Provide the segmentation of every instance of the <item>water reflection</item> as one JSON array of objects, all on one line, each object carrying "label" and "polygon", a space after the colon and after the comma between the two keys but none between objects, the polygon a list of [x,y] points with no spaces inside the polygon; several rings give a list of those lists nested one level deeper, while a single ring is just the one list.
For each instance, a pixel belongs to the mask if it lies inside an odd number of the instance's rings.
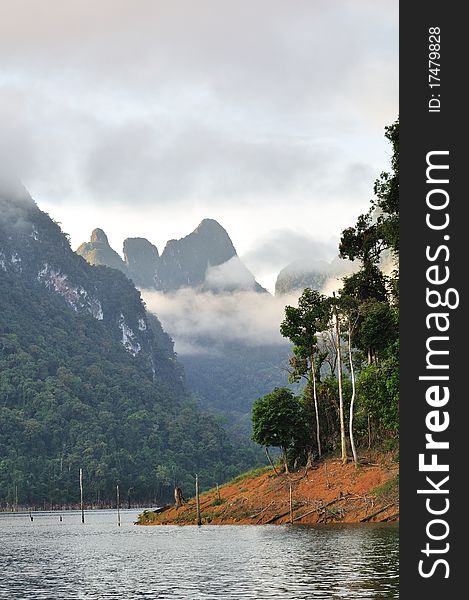
[{"label": "water reflection", "polygon": [[122,527],[117,527],[115,514],[110,511],[87,514],[87,522],[82,526],[78,513],[65,513],[61,523],[57,514],[37,514],[32,524],[27,516],[0,515],[0,598],[37,600],[114,599],[131,600],[144,598],[161,599],[289,599],[398,599],[398,528],[394,526],[322,526],[316,527],[288,526],[238,527],[234,526],[178,527],[137,527],[132,525],[137,513],[130,511],[124,512]]}]

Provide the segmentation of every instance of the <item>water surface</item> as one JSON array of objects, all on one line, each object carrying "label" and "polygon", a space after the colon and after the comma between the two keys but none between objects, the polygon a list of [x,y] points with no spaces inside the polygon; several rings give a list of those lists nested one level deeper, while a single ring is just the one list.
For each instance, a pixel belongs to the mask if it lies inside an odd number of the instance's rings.
[{"label": "water surface", "polygon": [[79,513],[66,510],[60,523],[58,513],[35,513],[33,523],[27,514],[0,514],[0,598],[9,600],[142,599],[225,599],[229,600],[260,599],[292,600],[339,599],[398,599],[398,527],[393,525],[348,526],[344,525],[307,527],[303,526],[184,526],[137,527],[133,525],[137,511],[122,511],[122,526],[118,528],[114,511],[88,512],[83,526]]}]

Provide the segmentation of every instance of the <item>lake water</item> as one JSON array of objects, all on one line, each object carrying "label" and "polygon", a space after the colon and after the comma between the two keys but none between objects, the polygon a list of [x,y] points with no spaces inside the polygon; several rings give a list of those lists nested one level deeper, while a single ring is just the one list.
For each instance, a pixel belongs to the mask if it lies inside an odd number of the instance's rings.
[{"label": "lake water", "polygon": [[398,599],[398,527],[393,525],[291,527],[287,526],[172,526],[140,527],[132,525],[138,513],[134,511],[122,511],[122,526],[118,528],[114,511],[96,511],[86,513],[86,524],[81,524],[80,513],[64,511],[62,523],[58,513],[34,513],[33,523],[26,514],[0,514],[0,598],[9,600],[142,599],[221,599],[225,600],[262,599],[290,600],[339,599]]}]

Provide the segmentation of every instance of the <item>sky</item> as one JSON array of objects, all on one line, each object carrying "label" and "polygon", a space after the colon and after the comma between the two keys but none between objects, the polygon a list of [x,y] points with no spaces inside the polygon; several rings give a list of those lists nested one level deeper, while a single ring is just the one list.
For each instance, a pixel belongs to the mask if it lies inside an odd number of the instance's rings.
[{"label": "sky", "polygon": [[105,230],[113,247],[120,252],[125,237],[146,237],[162,251],[167,240],[189,234],[203,218],[216,218],[228,231],[239,254],[260,283],[272,290],[278,271],[292,261],[307,256],[329,260],[336,255],[340,231],[354,223],[357,216],[368,209],[375,178],[389,166],[390,149],[383,135],[385,126],[396,119],[398,112],[398,0],[294,0],[66,0],[0,0],[0,165],[21,179],[40,207],[61,223],[76,248],[97,226]]}]

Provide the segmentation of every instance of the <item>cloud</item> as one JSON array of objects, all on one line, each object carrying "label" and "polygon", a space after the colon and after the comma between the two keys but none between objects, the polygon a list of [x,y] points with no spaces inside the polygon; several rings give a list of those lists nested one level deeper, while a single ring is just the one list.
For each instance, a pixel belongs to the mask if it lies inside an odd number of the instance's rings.
[{"label": "cloud", "polygon": [[[181,354],[216,354],[223,351],[223,346],[235,343],[250,346],[279,345],[289,345],[288,341],[280,335],[280,324],[284,318],[285,305],[296,305],[302,290],[298,290],[289,294],[278,296],[250,291],[227,292],[223,291],[203,291],[186,288],[167,294],[144,289],[140,291],[149,310],[157,315],[166,331],[174,338],[176,351]],[[307,267],[330,274],[320,291],[324,294],[330,296],[342,287],[342,277],[357,270],[360,265],[336,258],[332,261],[303,261],[297,268]],[[222,265],[208,270],[207,280],[218,290],[236,283],[252,284],[252,278],[238,258],[235,257]]]},{"label": "cloud", "polygon": [[[192,229],[194,219],[214,215],[236,234],[237,249],[253,247],[258,236],[300,222],[314,234],[338,235],[339,220],[358,215],[367,206],[375,177],[386,166],[387,146],[381,132],[397,115],[398,1],[297,0],[294,11],[285,0],[253,0],[247,3],[230,0],[141,0],[137,3],[126,0],[50,0],[46,3],[4,0],[0,30],[0,162],[20,175],[35,199],[54,215],[55,207],[75,246],[82,242],[83,230],[91,230],[111,212],[122,219],[121,238],[137,234],[160,240],[180,234],[171,230],[177,221],[182,231]],[[253,248],[252,265],[262,255],[278,269],[299,256]],[[154,218],[154,236],[135,227],[133,232],[122,231],[138,213],[145,223]],[[304,242],[304,252],[327,250]],[[247,226],[235,223],[234,210],[242,214]],[[111,240],[118,235],[109,230]]]},{"label": "cloud", "polygon": [[313,233],[309,234],[287,228],[273,230],[259,237],[253,247],[242,255],[242,260],[257,276],[262,277],[273,272],[277,273],[289,264],[300,259],[307,260],[329,260],[338,254],[338,239],[333,239],[326,242],[318,240],[314,232],[320,229],[320,223],[311,222],[311,229]]},{"label": "cloud", "polygon": [[14,228],[18,230],[31,231],[32,224],[29,216],[29,212],[34,205],[29,195],[22,185],[9,173],[2,172],[2,165],[0,165],[0,227],[7,225],[9,229]]},{"label": "cloud", "polygon": [[[290,191],[302,189],[315,176],[317,181],[324,181],[327,175],[323,168],[324,150],[286,136],[279,136],[276,140],[251,132],[242,136],[229,131],[217,130],[211,125],[194,121],[191,117],[182,116],[177,125],[161,117],[147,120],[133,119],[119,125],[101,127],[99,134],[90,146],[83,167],[83,181],[90,195],[98,195],[103,202],[123,202],[137,195],[136,202],[141,205],[155,204],[162,206],[203,197],[209,203],[230,205],[235,197],[240,202],[249,201],[253,195],[261,198],[268,193],[271,201],[281,202]],[[331,154],[329,164],[331,170],[335,162]]]},{"label": "cloud", "polygon": [[208,267],[205,277],[205,283],[208,288],[212,290],[243,290],[247,291],[252,290],[255,284],[255,279],[252,273],[247,269],[238,256],[235,256],[218,266]]},{"label": "cloud", "polygon": [[[87,0],[49,0],[46,5],[18,0],[3,11],[0,32],[1,93],[21,100],[9,120],[20,131],[27,119],[27,131],[35,140],[22,140],[36,153],[38,140],[54,158],[55,177],[65,177],[72,161],[78,182],[87,181],[89,193],[103,201],[121,188],[123,196],[132,190],[134,202],[142,202],[159,199],[200,192],[199,183],[210,183],[209,190],[222,196],[223,180],[229,193],[244,187],[267,193],[293,185],[309,171],[319,178],[318,154],[337,147],[339,135],[355,136],[359,127],[368,127],[371,108],[379,115],[375,125],[382,128],[388,102],[395,112],[397,93],[397,1],[380,2],[379,10],[368,1],[297,1],[294,11],[281,0],[255,0],[245,7],[240,2],[211,0],[189,1],[140,0],[138,5],[128,0],[102,0],[98,3]],[[50,171],[36,170],[36,181],[50,178]],[[355,125],[346,111],[355,113]]]},{"label": "cloud", "polygon": [[199,293],[191,289],[182,289],[175,293],[165,295],[151,290],[142,290],[142,295],[149,310],[157,314],[167,332],[174,338],[176,351],[182,354],[216,352],[225,344],[236,343],[243,343],[249,346],[276,345],[286,345],[286,340],[280,335],[279,327],[284,315],[285,304],[296,302],[297,296],[279,299],[267,294],[251,292],[241,292],[224,294],[209,292]]}]

